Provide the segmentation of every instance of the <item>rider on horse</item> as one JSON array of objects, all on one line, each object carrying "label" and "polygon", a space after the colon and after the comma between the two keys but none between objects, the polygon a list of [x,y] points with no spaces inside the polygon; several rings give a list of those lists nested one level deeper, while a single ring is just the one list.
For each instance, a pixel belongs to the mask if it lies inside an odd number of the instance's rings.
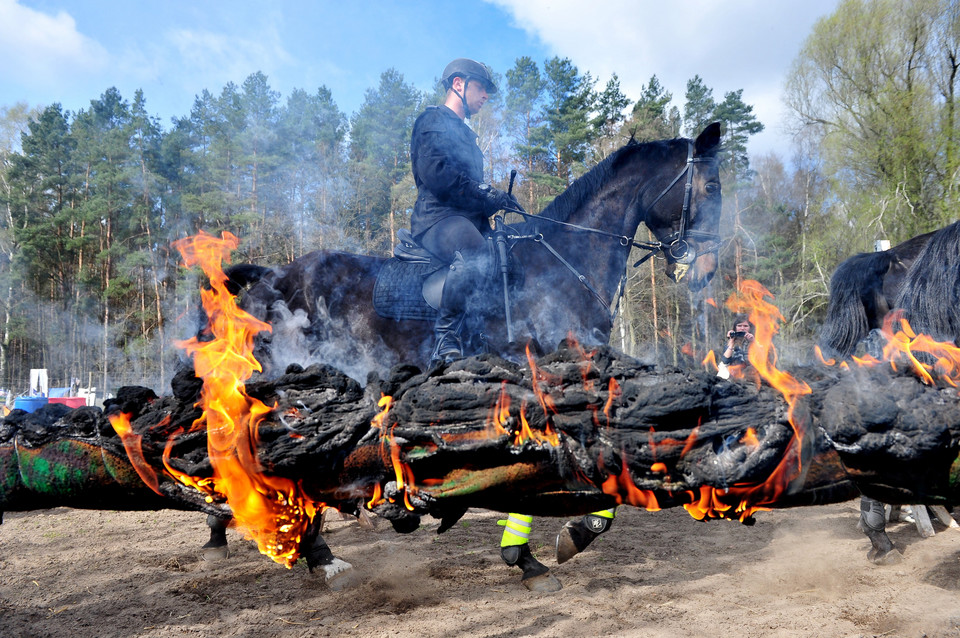
[{"label": "rider on horse", "polygon": [[483,182],[483,156],[477,142],[477,135],[464,121],[482,108],[489,96],[497,91],[491,72],[484,64],[465,58],[459,58],[446,65],[441,79],[446,92],[443,105],[428,107],[415,121],[411,139],[411,163],[418,194],[411,219],[411,231],[414,238],[430,253],[449,266],[440,301],[439,314],[435,324],[435,345],[432,362],[449,362],[464,356],[461,332],[472,292],[479,290],[493,266],[483,234],[490,229],[488,218],[499,210],[518,207],[517,200],[511,195]]}]

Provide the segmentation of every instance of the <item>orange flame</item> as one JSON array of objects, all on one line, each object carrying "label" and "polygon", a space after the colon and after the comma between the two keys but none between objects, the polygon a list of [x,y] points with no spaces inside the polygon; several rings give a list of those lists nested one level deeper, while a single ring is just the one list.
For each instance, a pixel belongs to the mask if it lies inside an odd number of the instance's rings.
[{"label": "orange flame", "polygon": [[244,382],[262,368],[252,355],[254,339],[257,333],[270,330],[270,326],[240,309],[226,287],[227,278],[220,265],[240,243],[234,235],[224,231],[221,240],[202,232],[174,243],[187,267],[200,266],[209,279],[210,289],[201,291],[201,301],[210,323],[211,342],[194,338],[177,343],[194,359],[195,373],[204,380],[198,405],[203,411],[202,416],[192,424],[194,428],[206,428],[209,458],[213,467],[213,478],[207,488],[227,499],[239,527],[256,541],[261,553],[290,568],[298,556],[301,537],[321,505],[306,498],[297,484],[284,478],[265,476],[256,454],[258,425],[271,408],[246,394]]},{"label": "orange flame", "polygon": [[[690,492],[693,502],[683,506],[698,521],[706,517],[729,518],[733,514],[744,520],[756,511],[768,509],[762,506],[772,504],[786,489],[790,482],[802,472],[801,445],[805,438],[805,424],[797,420],[794,413],[798,397],[811,392],[809,385],[776,368],[777,356],[772,341],[783,318],[778,308],[766,300],[774,298],[767,289],[756,281],[748,280],[727,300],[726,306],[735,313],[748,313],[750,322],[756,327],[755,339],[749,350],[749,361],[763,380],[782,393],[788,405],[788,418],[794,433],[781,461],[764,483],[735,485],[723,490],[711,487],[701,487],[699,497]],[[753,429],[749,427],[740,440],[747,445],[756,446],[759,442]],[[739,501],[735,507],[729,503]]]},{"label": "orange flame", "polygon": [[614,401],[621,396],[621,392],[619,384],[614,377],[610,377],[608,385],[608,397],[605,405],[603,411],[607,421],[607,427],[609,430],[610,424],[611,413]]},{"label": "orange flame", "polygon": [[113,414],[108,417],[109,421],[119,436],[132,465],[145,484],[158,494],[164,496],[160,491],[158,478],[155,472],[145,459],[142,449],[142,436],[133,432],[130,420],[130,414],[126,413]]},{"label": "orange flame", "polygon": [[716,372],[720,369],[717,362],[716,355],[712,349],[707,353],[706,357],[702,360],[701,365],[707,370],[712,372]]},{"label": "orange flame", "polygon": [[560,446],[559,436],[552,426],[552,414],[556,414],[556,409],[551,397],[544,392],[540,386],[541,382],[550,387],[558,385],[561,379],[548,374],[537,367],[528,343],[526,350],[526,355],[531,371],[531,386],[544,414],[545,420],[543,432],[534,431],[530,428],[525,415],[525,403],[521,405],[520,415],[522,436],[518,439],[517,445],[527,440],[534,440],[537,444],[546,443],[552,446]]},{"label": "orange flame", "polygon": [[[371,426],[380,430],[381,455],[384,459],[389,458],[394,472],[397,490],[403,493],[405,507],[412,512],[414,508],[410,502],[409,495],[417,492],[412,468],[401,460],[401,454],[402,450],[393,434],[396,424],[387,428],[387,419],[393,400],[391,396],[382,395],[377,406],[383,409],[371,420]],[[383,501],[383,490],[377,483],[373,498],[367,503],[371,507]]]},{"label": "orange flame", "polygon": [[[614,497],[618,505],[625,502],[634,506],[643,508],[649,511],[659,511],[661,508],[654,493],[649,490],[637,488],[629,471],[625,456],[622,454],[621,470],[618,475],[609,474],[600,487],[603,492]],[[603,470],[602,458],[597,464]]]},{"label": "orange flame", "polygon": [[[851,358],[858,366],[867,367],[886,363],[896,372],[899,364],[906,364],[907,368],[919,376],[923,382],[929,385],[945,384],[954,387],[960,387],[960,350],[955,343],[938,341],[925,334],[917,334],[905,317],[901,308],[886,314],[881,331],[886,340],[881,360],[869,355]],[[826,365],[831,366],[837,364],[834,359],[825,360],[819,347],[815,347],[816,354],[820,361]],[[842,369],[849,369],[845,361],[838,366]],[[893,326],[900,326],[896,331]]]}]

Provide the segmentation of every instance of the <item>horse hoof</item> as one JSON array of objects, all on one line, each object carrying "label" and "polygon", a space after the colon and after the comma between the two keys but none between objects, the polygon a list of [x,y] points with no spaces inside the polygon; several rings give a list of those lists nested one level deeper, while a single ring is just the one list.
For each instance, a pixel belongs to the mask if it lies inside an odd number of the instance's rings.
[{"label": "horse hoof", "polygon": [[549,593],[556,592],[562,589],[562,585],[559,580],[549,572],[528,578],[522,579],[521,582],[529,591],[539,593]]},{"label": "horse hoof", "polygon": [[347,589],[354,586],[359,583],[359,575],[353,568],[351,564],[338,558],[334,558],[333,562],[327,565],[322,566],[326,583],[331,590],[340,591]]},{"label": "horse hoof", "polygon": [[228,546],[224,545],[225,546],[213,547],[202,547],[202,557],[205,561],[214,562],[228,559],[230,555]]},{"label": "horse hoof", "polygon": [[902,560],[902,555],[895,547],[885,552],[872,549],[868,552],[868,560],[876,565],[885,566],[899,564]]},{"label": "horse hoof", "polygon": [[561,530],[556,539],[556,556],[558,564],[562,564],[576,555],[585,550],[598,535],[598,534],[588,529],[580,522],[576,522],[568,521]]}]

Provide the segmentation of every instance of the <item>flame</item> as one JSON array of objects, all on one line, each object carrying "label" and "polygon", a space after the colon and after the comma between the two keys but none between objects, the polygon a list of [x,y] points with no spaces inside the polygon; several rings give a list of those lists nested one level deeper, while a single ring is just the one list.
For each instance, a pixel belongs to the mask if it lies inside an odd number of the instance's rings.
[{"label": "flame", "polygon": [[221,240],[202,232],[174,243],[187,267],[200,266],[209,279],[210,289],[201,291],[201,301],[210,323],[209,329],[214,339],[205,341],[193,338],[177,344],[193,357],[195,373],[204,381],[198,406],[204,411],[192,428],[206,428],[209,457],[213,468],[212,481],[190,483],[205,488],[210,499],[215,495],[223,496],[231,507],[237,525],[256,541],[261,553],[290,568],[298,557],[301,537],[322,505],[306,499],[297,483],[283,478],[265,476],[256,454],[258,425],[271,408],[246,394],[244,382],[262,368],[252,355],[254,339],[257,333],[270,330],[270,326],[240,309],[226,287],[227,278],[220,265],[240,243],[234,235],[224,231]]},{"label": "flame", "polygon": [[[625,454],[621,454],[622,460],[620,474],[609,474],[601,485],[602,492],[614,497],[618,505],[625,502],[636,507],[641,507],[649,511],[659,511],[661,508],[653,491],[637,488],[630,474]],[[602,458],[598,460],[598,468],[604,472]]]},{"label": "flame", "polygon": [[608,397],[604,407],[603,412],[607,421],[606,425],[609,430],[611,414],[614,401],[618,399],[621,395],[621,392],[619,384],[614,377],[610,377],[608,385]]},{"label": "flame", "polygon": [[109,414],[109,421],[119,436],[132,465],[145,484],[158,494],[163,496],[159,488],[159,482],[156,473],[146,461],[142,449],[142,436],[133,432],[129,413]]},{"label": "flame", "polygon": [[556,409],[551,397],[540,388],[541,383],[545,383],[549,387],[554,387],[560,384],[560,378],[548,374],[537,367],[528,344],[526,348],[526,355],[531,371],[531,386],[544,414],[545,420],[543,432],[532,430],[527,422],[525,412],[526,403],[521,405],[520,415],[522,436],[518,440],[517,445],[527,440],[533,440],[538,444],[545,443],[552,446],[560,446],[559,436],[552,425],[552,414],[556,414]]},{"label": "flame", "polygon": [[717,362],[716,355],[712,349],[707,353],[706,357],[702,360],[701,365],[707,370],[712,372],[716,372],[720,369]]},{"label": "flame", "polygon": [[[590,373],[593,368],[592,360],[597,351],[593,350],[588,352],[581,345],[571,331],[568,335],[568,340],[574,349],[578,351],[581,357],[580,371],[583,382],[584,391],[591,392],[595,390],[595,381],[590,378]],[[528,343],[527,352],[527,356],[530,356]]]},{"label": "flame", "polygon": [[[394,473],[397,490],[403,494],[405,507],[412,512],[414,508],[409,499],[409,495],[417,493],[417,489],[412,468],[401,460],[401,446],[396,440],[394,433],[396,424],[387,428],[387,419],[393,400],[391,396],[382,395],[378,403],[381,410],[371,421],[371,427],[381,430],[380,440],[381,448],[381,454],[384,459],[389,458]],[[368,508],[383,502],[383,489],[377,483],[374,495],[368,503]],[[390,502],[394,502],[391,497]]]},{"label": "flame", "polygon": [[[777,357],[772,341],[784,319],[778,308],[768,301],[773,299],[772,293],[756,281],[746,280],[725,304],[734,313],[748,313],[749,319],[756,329],[755,338],[749,350],[748,359],[760,377],[768,384],[782,393],[788,405],[788,418],[794,434],[781,460],[767,479],[761,484],[738,484],[726,489],[702,486],[698,495],[690,491],[691,503],[683,506],[698,521],[706,517],[729,518],[736,516],[743,522],[756,511],[769,509],[763,506],[774,503],[787,488],[790,482],[802,472],[801,446],[805,438],[805,423],[794,416],[798,397],[812,392],[808,385],[776,367]],[[740,440],[751,447],[759,445],[755,430],[749,427]]]},{"label": "flame", "polygon": [[828,359],[825,358],[821,349],[819,345],[814,345],[814,351],[817,358],[820,362],[828,366],[833,366],[836,362],[836,360],[832,358]]},{"label": "flame", "polygon": [[[887,314],[880,331],[886,340],[880,360],[868,354],[862,357],[851,357],[852,361],[860,367],[870,367],[887,363],[895,372],[902,366],[918,375],[925,384],[932,385],[945,384],[955,388],[960,386],[960,350],[955,343],[938,341],[925,334],[918,334],[912,327],[900,308]],[[837,364],[834,359],[825,360],[820,349],[816,346],[815,351],[820,361],[826,365],[831,366]],[[845,361],[838,366],[842,369],[850,368]]]},{"label": "flame", "polygon": [[712,297],[710,298],[705,299],[705,303],[711,306],[716,309],[718,309],[718,306],[715,300]]}]

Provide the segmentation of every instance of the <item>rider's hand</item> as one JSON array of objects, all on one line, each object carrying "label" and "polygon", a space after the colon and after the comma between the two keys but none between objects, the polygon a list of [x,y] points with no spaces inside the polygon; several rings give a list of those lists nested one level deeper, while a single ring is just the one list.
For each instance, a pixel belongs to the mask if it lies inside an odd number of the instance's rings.
[{"label": "rider's hand", "polygon": [[487,184],[481,184],[479,190],[485,201],[489,209],[495,212],[501,210],[514,210],[521,209],[518,200],[511,194],[500,190]]}]

